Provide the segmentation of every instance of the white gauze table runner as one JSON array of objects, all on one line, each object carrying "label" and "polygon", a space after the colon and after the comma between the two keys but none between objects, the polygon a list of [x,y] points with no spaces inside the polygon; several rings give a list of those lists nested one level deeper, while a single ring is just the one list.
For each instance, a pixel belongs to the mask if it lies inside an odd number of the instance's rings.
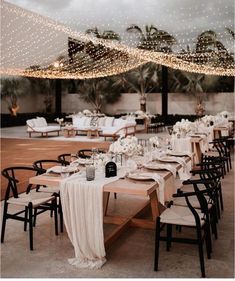
[{"label": "white gauze table runner", "polygon": [[106,261],[105,254],[103,227],[103,187],[104,185],[117,179],[118,177],[106,178],[102,175],[96,175],[95,181],[86,181],[85,176],[83,175],[74,175],[62,181],[60,185],[60,193],[63,212],[63,216],[68,235],[74,247],[75,257],[68,260],[69,263],[79,268],[88,268],[93,269],[100,268]]}]

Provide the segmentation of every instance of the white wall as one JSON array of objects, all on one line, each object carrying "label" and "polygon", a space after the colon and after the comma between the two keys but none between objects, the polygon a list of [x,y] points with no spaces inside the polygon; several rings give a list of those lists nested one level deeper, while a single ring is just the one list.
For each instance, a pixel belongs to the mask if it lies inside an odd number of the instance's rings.
[{"label": "white wall", "polygon": [[[194,109],[196,105],[196,98],[188,94],[168,93],[168,110],[169,114],[193,114],[195,113]],[[234,112],[234,93],[207,93],[208,100],[205,103],[206,114],[215,114],[224,110],[231,112]],[[140,109],[139,100],[139,95],[135,93],[124,93],[116,104],[109,104],[105,106],[104,111],[109,114],[117,114],[129,112],[133,112]],[[87,109],[94,110],[91,105],[86,103],[80,98],[78,94],[66,94],[68,93],[62,95],[62,111],[68,113],[78,112]],[[30,94],[19,98],[19,104],[20,108],[19,113],[40,112],[45,108],[43,101],[44,96]],[[161,93],[152,93],[147,95],[147,111],[153,114],[161,114]],[[1,101],[1,109],[2,113],[8,113],[7,104],[3,101]]]}]

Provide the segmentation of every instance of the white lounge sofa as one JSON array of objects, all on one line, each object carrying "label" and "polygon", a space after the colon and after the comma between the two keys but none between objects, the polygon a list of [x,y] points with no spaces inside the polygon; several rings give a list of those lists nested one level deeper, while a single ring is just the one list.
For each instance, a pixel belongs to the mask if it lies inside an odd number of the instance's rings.
[{"label": "white lounge sofa", "polygon": [[90,127],[96,127],[100,129],[100,131],[99,135],[104,137],[105,139],[108,137],[112,137],[110,138],[116,139],[121,135],[135,135],[136,129],[136,123],[134,119],[125,120],[121,118],[107,117],[92,117],[73,115],[72,118],[73,126],[76,130],[77,132],[86,130]]},{"label": "white lounge sofa", "polygon": [[27,134],[28,132],[30,139],[32,135],[32,133],[38,133],[42,135],[40,136],[48,136],[48,133],[56,132],[58,136],[61,129],[59,125],[48,125],[46,119],[43,117],[38,117],[36,118],[27,120],[26,122],[27,128]]}]

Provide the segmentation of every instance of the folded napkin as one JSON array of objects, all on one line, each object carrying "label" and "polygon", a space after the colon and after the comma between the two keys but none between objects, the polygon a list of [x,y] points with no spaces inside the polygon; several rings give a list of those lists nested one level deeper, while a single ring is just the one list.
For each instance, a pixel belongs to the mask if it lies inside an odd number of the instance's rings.
[{"label": "folded napkin", "polygon": [[159,187],[157,188],[158,200],[160,203],[164,205],[165,201],[164,191],[165,185],[165,181],[163,177],[156,173],[152,173],[144,172],[146,173],[141,173],[141,176],[145,176],[151,178],[158,183]]},{"label": "folded napkin", "polygon": [[52,167],[47,169],[46,173],[61,173],[62,169],[62,166],[54,166]]},{"label": "folded napkin", "polygon": [[190,172],[191,168],[191,162],[190,160],[187,164],[186,162],[183,158],[179,157],[169,156],[165,157],[162,157],[157,160],[159,160],[168,161],[166,160],[173,161],[178,163],[182,166],[178,171],[178,175],[179,173],[180,180],[185,180],[190,178],[191,176]]},{"label": "folded napkin", "polygon": [[[164,169],[170,171],[173,175],[175,179],[176,176],[176,171],[177,173],[175,166],[174,168],[171,164],[155,163],[153,165],[154,168],[156,165],[156,169]],[[146,167],[144,164],[144,167],[148,168],[146,164]]]},{"label": "folded napkin", "polygon": [[[168,150],[167,153],[170,157],[171,156],[180,157],[187,156],[191,158],[193,157],[193,153],[191,152],[189,152],[185,151],[187,152],[182,152],[170,150]],[[173,155],[174,153],[176,154],[180,154],[178,155]]]}]

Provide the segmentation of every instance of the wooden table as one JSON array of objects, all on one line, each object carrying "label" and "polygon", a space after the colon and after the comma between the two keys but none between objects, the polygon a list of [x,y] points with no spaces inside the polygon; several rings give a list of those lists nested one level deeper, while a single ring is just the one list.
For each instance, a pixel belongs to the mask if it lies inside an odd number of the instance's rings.
[{"label": "wooden table", "polygon": [[[157,191],[158,183],[154,181],[150,180],[146,181],[139,181],[126,178],[116,180],[108,184],[104,185],[103,189],[104,195],[103,205],[104,209],[104,223],[108,223],[113,224],[118,226],[105,238],[105,247],[108,248],[120,235],[124,231],[129,227],[135,227],[147,229],[155,229],[155,222],[160,213],[159,204],[157,195]],[[138,195],[141,196],[146,197],[147,201],[137,210],[130,216],[126,217],[120,216],[114,216],[108,215],[108,205],[110,194],[110,192],[114,192],[118,194]],[[44,174],[42,175],[36,176],[29,179],[30,184],[51,186],[58,187],[60,182],[62,178],[58,176]],[[170,185],[174,184],[174,178],[171,172],[167,171],[157,171],[164,179]],[[140,219],[140,215],[143,215],[147,210],[151,210],[151,216],[149,219],[141,218]],[[178,171],[181,167],[181,165],[177,163],[171,163]],[[190,157],[185,157],[186,162],[190,161]]]},{"label": "wooden table", "polygon": [[229,128],[224,126],[224,127],[222,126],[220,127],[214,127],[213,129],[214,135],[214,139],[219,138],[223,137],[222,136],[222,131],[227,131],[226,135],[229,136]]},{"label": "wooden table", "polygon": [[201,162],[202,154],[201,148],[200,146],[200,142],[204,141],[203,140],[203,138],[199,136],[193,136],[192,138],[191,136],[192,151],[194,154],[194,161],[193,166]]}]

